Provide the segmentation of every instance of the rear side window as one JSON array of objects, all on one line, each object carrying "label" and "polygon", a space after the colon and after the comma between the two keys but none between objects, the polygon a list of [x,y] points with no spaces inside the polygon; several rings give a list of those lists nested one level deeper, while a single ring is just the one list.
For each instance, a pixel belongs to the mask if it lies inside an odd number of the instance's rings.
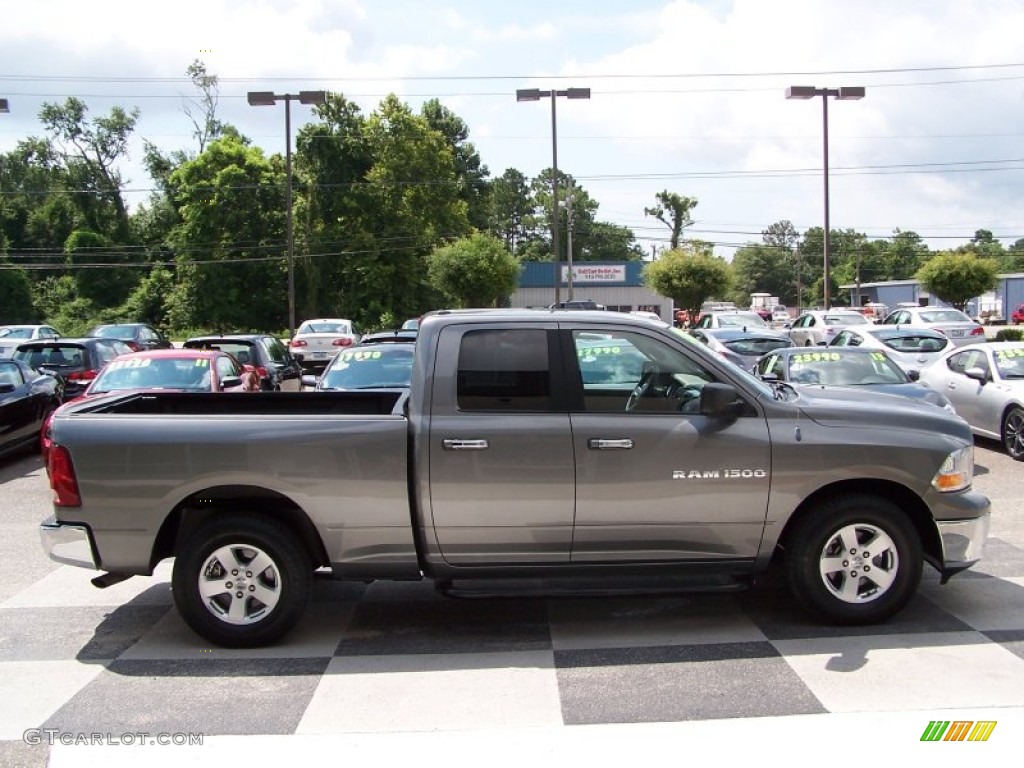
[{"label": "rear side window", "polygon": [[551,377],[549,366],[549,347],[547,331],[542,329],[484,329],[466,332],[461,339],[457,377],[457,406],[463,410],[546,411],[553,409]]}]

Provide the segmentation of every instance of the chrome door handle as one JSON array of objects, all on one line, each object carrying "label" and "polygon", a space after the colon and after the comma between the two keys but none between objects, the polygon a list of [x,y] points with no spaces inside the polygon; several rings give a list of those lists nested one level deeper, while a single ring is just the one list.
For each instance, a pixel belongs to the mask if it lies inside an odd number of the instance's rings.
[{"label": "chrome door handle", "polygon": [[468,440],[456,439],[444,439],[442,443],[443,450],[451,450],[455,451],[462,450],[486,450],[489,446],[487,439],[472,439]]},{"label": "chrome door handle", "polygon": [[593,438],[588,440],[588,448],[594,450],[627,450],[633,448],[633,441],[630,439],[607,439]]}]

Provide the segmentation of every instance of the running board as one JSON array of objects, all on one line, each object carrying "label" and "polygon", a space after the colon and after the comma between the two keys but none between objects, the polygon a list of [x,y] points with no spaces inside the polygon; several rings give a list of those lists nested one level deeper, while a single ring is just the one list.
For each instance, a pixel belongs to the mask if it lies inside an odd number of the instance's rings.
[{"label": "running board", "polygon": [[506,580],[452,580],[435,582],[435,587],[443,596],[461,599],[535,597],[551,598],[574,597],[666,595],[700,592],[736,592],[749,588],[751,582],[725,576],[703,576],[701,577],[642,580],[638,579],[528,579]]}]

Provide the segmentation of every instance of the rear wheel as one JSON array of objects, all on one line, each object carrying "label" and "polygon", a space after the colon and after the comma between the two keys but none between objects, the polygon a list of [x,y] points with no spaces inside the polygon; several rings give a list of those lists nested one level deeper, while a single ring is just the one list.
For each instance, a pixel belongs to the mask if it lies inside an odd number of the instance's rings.
[{"label": "rear wheel", "polygon": [[291,630],[302,616],[310,595],[313,567],[301,543],[290,529],[271,519],[230,515],[212,519],[194,532],[180,549],[174,564],[172,584],[175,603],[184,620],[197,634],[218,645],[226,647],[256,647],[274,642]]},{"label": "rear wheel", "polygon": [[1020,407],[1014,407],[1008,412],[1003,421],[1002,434],[1002,441],[1007,452],[1014,460],[1024,461],[1024,410]]},{"label": "rear wheel", "polygon": [[922,550],[917,532],[899,507],[885,499],[872,496],[852,496],[826,503],[799,522],[789,539],[786,566],[789,585],[794,597],[806,610],[833,623],[849,625],[874,623],[887,619],[902,609],[915,592],[921,576]]}]

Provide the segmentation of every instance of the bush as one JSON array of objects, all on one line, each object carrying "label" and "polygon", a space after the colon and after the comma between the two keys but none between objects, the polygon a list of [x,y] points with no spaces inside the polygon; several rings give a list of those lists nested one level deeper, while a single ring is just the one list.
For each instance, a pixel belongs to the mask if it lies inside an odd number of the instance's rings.
[{"label": "bush", "polygon": [[1020,341],[1024,340],[1024,329],[1018,328],[1002,328],[997,333],[995,337],[995,341]]}]

